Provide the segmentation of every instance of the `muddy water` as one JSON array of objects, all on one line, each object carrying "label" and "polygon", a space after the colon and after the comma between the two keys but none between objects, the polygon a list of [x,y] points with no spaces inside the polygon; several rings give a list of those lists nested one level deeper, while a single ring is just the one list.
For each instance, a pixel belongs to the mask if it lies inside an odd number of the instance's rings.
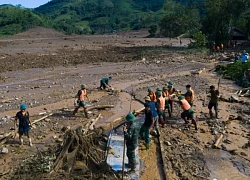
[{"label": "muddy water", "polygon": [[204,154],[207,166],[211,172],[210,179],[213,180],[215,179],[220,180],[249,180],[250,178],[250,162],[247,161],[241,158],[233,156],[229,153],[225,151],[219,150],[211,150],[213,149],[206,151]]}]

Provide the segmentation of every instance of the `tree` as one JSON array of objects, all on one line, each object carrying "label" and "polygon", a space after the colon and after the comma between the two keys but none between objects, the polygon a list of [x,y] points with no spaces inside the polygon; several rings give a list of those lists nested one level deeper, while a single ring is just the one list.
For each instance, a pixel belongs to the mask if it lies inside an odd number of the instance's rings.
[{"label": "tree", "polygon": [[151,28],[147,31],[150,33],[150,37],[154,37],[156,33],[158,28],[157,29],[157,25],[150,25],[149,28]]},{"label": "tree", "polygon": [[161,19],[160,26],[160,31],[162,35],[169,37],[176,37],[184,33],[193,33],[198,31],[200,26],[199,23],[200,18],[198,9],[193,9],[185,6],[179,3],[177,3],[171,0],[170,0],[165,3],[163,8],[166,12],[166,15]]}]

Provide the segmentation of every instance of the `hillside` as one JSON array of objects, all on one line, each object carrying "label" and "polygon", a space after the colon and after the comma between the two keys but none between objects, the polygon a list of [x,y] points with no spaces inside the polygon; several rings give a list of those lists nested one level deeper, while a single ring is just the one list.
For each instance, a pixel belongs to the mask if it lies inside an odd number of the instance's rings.
[{"label": "hillside", "polygon": [[68,34],[73,33],[83,34],[88,33],[105,33],[112,32],[116,30],[129,30],[134,29],[134,30],[143,28],[148,27],[152,24],[158,24],[162,16],[162,12],[160,10],[164,4],[165,0],[99,0],[52,0],[46,4],[39,7],[35,9],[35,11],[49,18],[53,19],[54,24],[54,28],[61,30]]},{"label": "hillside", "polygon": [[47,24],[45,20],[40,16],[28,9],[19,8],[14,6],[7,5],[4,5],[0,6],[0,35],[11,35],[19,33],[36,26],[47,26]]}]

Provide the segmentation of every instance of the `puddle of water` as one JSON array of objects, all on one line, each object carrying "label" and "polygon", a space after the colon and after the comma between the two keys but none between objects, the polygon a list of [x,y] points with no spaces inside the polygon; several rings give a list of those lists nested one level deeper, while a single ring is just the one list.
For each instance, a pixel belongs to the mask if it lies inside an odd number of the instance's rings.
[{"label": "puddle of water", "polygon": [[236,157],[232,156],[230,153],[220,150],[214,150],[212,149],[205,152],[204,155],[206,163],[207,166],[211,173],[210,175],[210,179],[213,180],[215,179],[220,180],[249,180],[250,178],[250,163],[247,161],[243,159]]}]

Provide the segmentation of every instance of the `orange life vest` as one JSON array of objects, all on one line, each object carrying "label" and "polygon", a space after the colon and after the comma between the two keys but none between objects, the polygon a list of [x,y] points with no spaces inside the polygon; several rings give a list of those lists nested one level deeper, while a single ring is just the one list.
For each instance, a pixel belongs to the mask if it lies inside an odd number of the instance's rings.
[{"label": "orange life vest", "polygon": [[168,97],[169,95],[169,94],[168,90],[163,90],[162,93],[163,97]]},{"label": "orange life vest", "polygon": [[85,97],[87,94],[87,93],[86,89],[80,91],[82,91],[82,92],[80,96],[79,95],[79,100],[82,101],[84,101]]},{"label": "orange life vest", "polygon": [[169,94],[172,95],[174,92],[174,87],[172,85],[172,87],[168,89]]},{"label": "orange life vest", "polygon": [[179,100],[181,101],[181,106],[184,111],[188,110],[192,107],[190,105],[186,99]]},{"label": "orange life vest", "polygon": [[190,88],[189,92],[190,90],[192,94],[191,96],[185,96],[185,99],[189,102],[195,101],[194,100],[194,93],[193,89]]},{"label": "orange life vest", "polygon": [[150,98],[152,102],[156,102],[156,96],[154,92],[149,93],[148,95]]},{"label": "orange life vest", "polygon": [[165,98],[163,98],[162,96],[158,98],[159,102],[159,104],[157,108],[157,109],[161,110],[165,110]]}]

